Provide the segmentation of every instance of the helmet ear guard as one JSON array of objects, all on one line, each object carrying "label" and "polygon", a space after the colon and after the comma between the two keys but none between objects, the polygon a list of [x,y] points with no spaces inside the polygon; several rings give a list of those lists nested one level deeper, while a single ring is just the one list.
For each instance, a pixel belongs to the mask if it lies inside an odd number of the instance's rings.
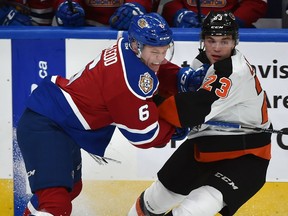
[{"label": "helmet ear guard", "polygon": [[202,26],[201,33],[201,40],[203,41],[206,35],[217,36],[233,35],[231,37],[235,40],[236,46],[239,42],[239,35],[238,30],[239,28],[237,23],[235,17],[232,12],[228,11],[218,11],[220,12],[210,11],[204,19]]}]

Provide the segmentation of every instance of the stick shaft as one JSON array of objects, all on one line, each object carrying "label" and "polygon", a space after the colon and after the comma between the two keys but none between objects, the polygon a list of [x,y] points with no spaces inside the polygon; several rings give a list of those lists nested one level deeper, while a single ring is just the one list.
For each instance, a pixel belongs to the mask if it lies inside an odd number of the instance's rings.
[{"label": "stick shaft", "polygon": [[67,0],[68,2],[69,9],[70,9],[73,14],[75,12],[74,9],[73,5],[72,0]]},{"label": "stick shaft", "polygon": [[200,0],[196,0],[197,8],[197,15],[198,21],[202,26],[202,21],[201,14],[202,16],[201,7],[201,1]]},{"label": "stick shaft", "polygon": [[288,131],[278,130],[276,130],[268,128],[263,128],[255,127],[245,126],[235,123],[226,122],[214,121],[208,121],[203,124],[205,124],[213,126],[224,127],[228,128],[243,129],[247,129],[261,132],[272,133],[283,134],[288,135]]}]

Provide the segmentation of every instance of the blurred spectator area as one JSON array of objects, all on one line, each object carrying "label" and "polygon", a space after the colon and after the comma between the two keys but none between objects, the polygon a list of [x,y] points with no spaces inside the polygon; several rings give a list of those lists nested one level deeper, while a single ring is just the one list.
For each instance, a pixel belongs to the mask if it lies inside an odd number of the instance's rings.
[{"label": "blurred spectator area", "polygon": [[[284,28],[288,28],[288,0],[282,0],[282,27]],[[271,0],[270,0],[271,2],[273,1]]]},{"label": "blurred spectator area", "polygon": [[259,19],[255,24],[256,27],[259,28],[282,28],[284,23],[283,21],[285,17],[284,14],[284,10],[283,5],[288,3],[288,0],[267,0],[268,4],[268,9],[266,17]]},{"label": "blurred spectator area", "polygon": [[[259,19],[254,25],[258,28],[288,28],[288,16],[286,13],[286,9],[288,5],[288,0],[267,0],[268,4],[268,9],[266,17],[262,18]],[[162,13],[163,4],[172,0],[161,0],[159,5],[158,12],[158,13]]]}]

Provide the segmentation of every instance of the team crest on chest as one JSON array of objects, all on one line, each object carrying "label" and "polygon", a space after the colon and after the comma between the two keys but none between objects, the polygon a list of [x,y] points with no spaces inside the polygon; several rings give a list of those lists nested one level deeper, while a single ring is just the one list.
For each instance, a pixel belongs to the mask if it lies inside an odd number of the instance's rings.
[{"label": "team crest on chest", "polygon": [[147,71],[145,74],[144,72],[144,74],[140,76],[139,83],[139,87],[143,93],[147,94],[148,93],[153,89],[153,79]]}]

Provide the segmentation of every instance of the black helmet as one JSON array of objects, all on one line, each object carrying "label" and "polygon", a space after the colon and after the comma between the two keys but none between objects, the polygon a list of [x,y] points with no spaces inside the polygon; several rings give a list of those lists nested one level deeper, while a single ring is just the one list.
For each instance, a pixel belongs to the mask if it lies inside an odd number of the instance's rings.
[{"label": "black helmet", "polygon": [[204,39],[206,35],[217,36],[232,35],[232,38],[235,39],[237,45],[239,40],[238,29],[238,25],[236,22],[235,17],[232,12],[228,11],[210,11],[204,19],[202,26],[201,33],[201,37],[202,41]]}]

